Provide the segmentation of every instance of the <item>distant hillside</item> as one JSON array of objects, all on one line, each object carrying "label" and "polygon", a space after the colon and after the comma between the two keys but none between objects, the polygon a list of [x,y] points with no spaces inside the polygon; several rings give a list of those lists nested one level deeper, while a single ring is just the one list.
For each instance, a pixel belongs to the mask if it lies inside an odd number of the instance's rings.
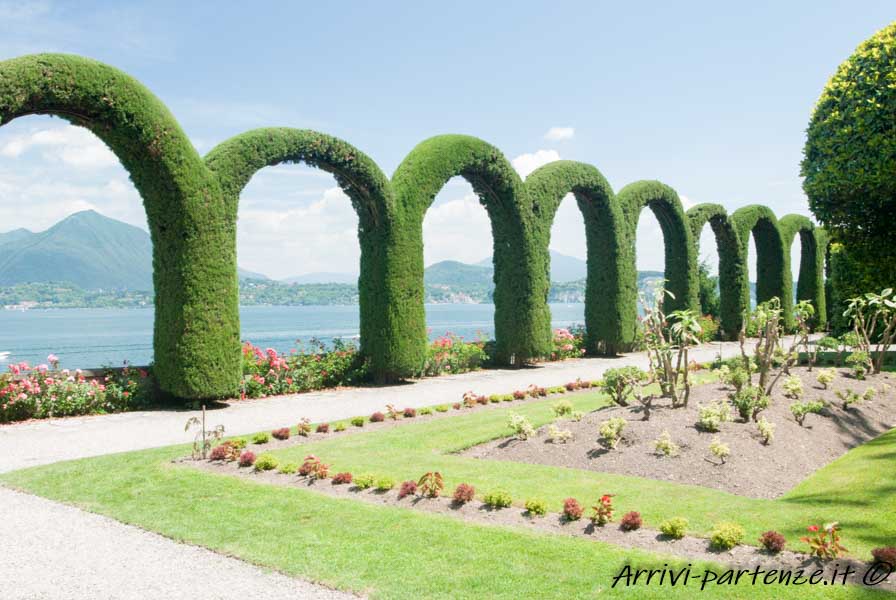
[{"label": "distant hillside", "polygon": [[323,284],[327,283],[356,284],[358,279],[358,275],[350,273],[326,272],[316,272],[287,278],[280,280],[281,282],[289,284]]},{"label": "distant hillside", "polygon": [[[551,265],[550,264],[552,282],[571,282],[585,278],[587,274],[587,265],[586,261],[578,258],[562,254],[553,250],[549,250]],[[475,264],[479,266],[487,267],[491,269],[494,263],[491,256]]]},{"label": "distant hillside", "polygon": [[[0,286],[34,283],[64,282],[86,290],[102,289],[152,291],[152,246],[149,234],[140,228],[104,216],[91,209],[70,215],[45,231],[36,233],[25,229],[18,229],[0,234]],[[240,277],[266,280],[267,276],[239,269]]]}]

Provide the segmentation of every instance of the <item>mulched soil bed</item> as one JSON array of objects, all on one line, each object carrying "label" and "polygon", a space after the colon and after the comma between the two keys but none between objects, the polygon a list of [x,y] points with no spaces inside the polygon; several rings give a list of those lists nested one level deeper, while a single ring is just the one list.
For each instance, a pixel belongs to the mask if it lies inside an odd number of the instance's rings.
[{"label": "mulched soil bed", "polygon": [[[558,426],[573,433],[574,439],[565,443],[553,443],[547,439],[547,427],[540,428],[535,436],[525,441],[510,437],[489,442],[463,451],[464,455],[479,458],[540,464],[615,473],[709,487],[748,497],[773,498],[781,496],[809,475],[851,449],[896,426],[896,378],[892,372],[870,376],[864,381],[855,380],[847,369],[842,369],[826,391],[816,381],[818,370],[799,367],[791,370],[803,380],[803,400],[825,399],[827,406],[821,414],[808,414],[803,426],[798,425],[789,409],[794,400],[784,396],[781,379],[772,395],[772,405],[760,414],[776,425],[773,441],[767,446],[762,443],[755,423],[742,423],[733,407],[731,413],[734,421],[723,423],[718,434],[697,429],[698,405],[726,399],[732,388],[717,383],[693,386],[688,407],[672,409],[667,399],[655,400],[649,421],[643,421],[640,405],[607,407],[588,414],[580,421],[560,420]],[[605,448],[600,441],[598,431],[600,423],[610,418],[622,416],[627,420],[622,439],[615,450]],[[873,386],[878,392],[873,400],[857,403],[845,411],[834,391],[850,389],[860,393]],[[676,457],[661,456],[656,452],[654,442],[665,429],[681,449]],[[730,455],[724,464],[710,454],[708,447],[715,436],[730,447]]]},{"label": "mulched soil bed", "polygon": [[[818,569],[822,569],[829,580],[838,568],[841,575],[849,564],[857,573],[847,581],[851,584],[860,584],[870,564],[856,560],[843,558],[825,562],[804,554],[788,551],[773,556],[753,546],[741,545],[727,551],[714,550],[706,539],[688,536],[678,540],[670,540],[656,530],[645,528],[628,532],[621,530],[616,521],[601,527],[592,525],[587,518],[576,521],[567,521],[558,513],[549,513],[543,517],[533,517],[517,507],[502,509],[491,509],[477,500],[464,505],[455,505],[449,497],[429,498],[414,496],[399,500],[397,489],[384,492],[373,490],[360,490],[353,485],[334,485],[330,479],[315,481],[303,476],[280,474],[275,471],[257,472],[250,468],[240,468],[234,463],[182,460],[180,464],[217,474],[237,477],[260,483],[289,487],[298,487],[334,497],[359,500],[369,503],[417,510],[458,518],[468,522],[487,525],[513,527],[571,536],[610,543],[622,547],[636,548],[695,561],[710,561],[723,564],[735,569],[752,569],[759,566],[766,571],[773,569],[792,571],[803,569],[805,578]],[[875,589],[896,590],[896,578],[890,577],[885,583],[877,585]],[[633,563],[632,570],[639,566]]]}]

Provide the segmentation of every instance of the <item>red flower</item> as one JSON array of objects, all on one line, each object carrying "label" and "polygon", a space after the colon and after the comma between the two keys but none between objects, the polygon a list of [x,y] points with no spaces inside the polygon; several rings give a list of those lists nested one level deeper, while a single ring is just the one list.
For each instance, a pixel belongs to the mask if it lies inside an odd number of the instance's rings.
[{"label": "red flower", "polygon": [[819,526],[815,525],[811,525],[806,529],[811,532],[818,532],[819,530]]}]

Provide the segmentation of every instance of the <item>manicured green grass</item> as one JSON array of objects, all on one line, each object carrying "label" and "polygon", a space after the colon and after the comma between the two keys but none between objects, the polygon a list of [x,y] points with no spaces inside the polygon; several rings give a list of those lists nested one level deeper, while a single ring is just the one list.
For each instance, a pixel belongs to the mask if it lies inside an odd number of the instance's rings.
[{"label": "manicured green grass", "polygon": [[[73,461],[6,474],[0,480],[8,484],[149,529],[177,540],[198,544],[261,565],[338,588],[367,594],[374,598],[485,598],[489,599],[629,597],[667,599],[700,597],[699,580],[689,580],[687,587],[644,585],[611,588],[613,577],[627,565],[640,569],[685,566],[687,562],[571,537],[468,524],[454,518],[327,497],[299,488],[284,488],[198,471],[168,461],[189,451],[183,446]],[[706,598],[882,598],[886,595],[858,588],[740,586],[709,586]],[[707,564],[693,564],[692,573],[701,573]]]},{"label": "manicured green grass", "polygon": [[[745,543],[756,544],[761,533],[772,528],[786,535],[792,549],[802,546],[798,539],[810,524],[837,521],[842,523],[844,542],[854,556],[870,559],[870,550],[876,546],[892,544],[896,537],[896,482],[881,473],[892,473],[896,465],[896,429],[856,449],[811,475],[787,495],[775,500],[747,498],[712,489],[622,475],[504,461],[474,459],[452,453],[486,441],[509,435],[507,422],[509,413],[525,414],[536,427],[552,420],[551,406],[556,398],[487,411],[471,411],[450,419],[408,424],[394,429],[320,441],[277,451],[279,459],[300,462],[306,454],[316,454],[334,470],[390,476],[397,481],[416,479],[426,471],[437,470],[444,474],[447,490],[462,482],[474,485],[479,495],[494,489],[506,489],[521,507],[526,497],[538,496],[549,502],[550,511],[559,512],[565,498],[572,496],[589,506],[604,493],[615,494],[614,502],[619,513],[634,510],[641,512],[647,526],[656,528],[666,517],[683,516],[690,520],[692,534],[707,536],[715,523],[734,520],[746,528]],[[589,411],[607,404],[603,394],[591,393],[567,396],[577,411]],[[787,444],[783,439],[773,443]]]}]

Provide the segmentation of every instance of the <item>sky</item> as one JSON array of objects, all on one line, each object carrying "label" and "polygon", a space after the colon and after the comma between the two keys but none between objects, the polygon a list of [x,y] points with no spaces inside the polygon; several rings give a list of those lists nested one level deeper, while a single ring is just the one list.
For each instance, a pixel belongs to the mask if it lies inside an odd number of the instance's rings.
[{"label": "sky", "polygon": [[[616,191],[636,180],[657,179],[677,190],[686,208],[703,201],[722,204],[731,212],[746,204],[766,204],[777,214],[810,214],[798,172],[810,112],[827,79],[858,44],[895,18],[892,1],[719,3],[515,2],[252,3],[220,2],[0,2],[0,60],[37,52],[69,52],[101,60],[139,79],[168,106],[202,155],[237,133],[265,125],[310,128],[340,137],[369,155],[390,175],[415,144],[437,134],[462,133],[479,137],[499,148],[523,176],[551,160],[572,159],[596,165]],[[115,156],[93,134],[50,117],[30,115],[0,127],[0,231],[24,227],[38,232],[77,210],[90,209],[146,228],[141,200]],[[279,166],[261,170],[245,189],[239,207],[238,256],[239,266],[279,278],[314,272],[358,272],[357,217],[331,175],[303,166]],[[456,177],[444,187],[424,220],[425,263],[448,259],[476,262],[490,255],[490,228],[486,213],[467,182]],[[584,228],[574,200],[563,201],[552,231],[551,249],[584,259]],[[663,269],[661,234],[653,215],[643,211],[637,239],[639,269]],[[713,266],[718,260],[708,226],[701,237],[701,253]],[[793,250],[796,273],[799,243]]]}]

